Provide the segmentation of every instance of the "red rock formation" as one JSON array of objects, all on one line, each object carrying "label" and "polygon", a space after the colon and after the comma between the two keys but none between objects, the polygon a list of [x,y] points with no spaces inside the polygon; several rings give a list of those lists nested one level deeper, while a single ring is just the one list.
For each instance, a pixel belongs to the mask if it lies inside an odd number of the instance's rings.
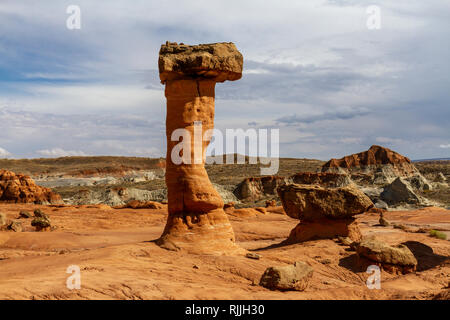
[{"label": "red rock formation", "polygon": [[19,203],[51,204],[58,204],[62,203],[62,199],[58,194],[54,193],[48,188],[38,186],[29,176],[24,175],[5,170],[0,170],[0,202]]},{"label": "red rock formation", "polygon": [[398,175],[404,176],[408,176],[419,173],[416,168],[415,168],[410,159],[395,152],[387,148],[375,145],[372,145],[369,150],[359,153],[346,156],[340,159],[332,159],[322,166],[322,172],[335,171],[341,169],[343,169],[351,172],[360,170],[365,168],[378,167],[387,165],[391,165]]},{"label": "red rock formation", "polygon": [[223,208],[224,204],[222,199],[211,183],[204,166],[205,162],[205,152],[210,140],[202,140],[201,150],[203,155],[196,164],[195,157],[195,146],[192,138],[191,142],[190,163],[175,164],[172,158],[172,151],[179,141],[171,141],[173,131],[181,128],[187,130],[193,138],[195,124],[201,122],[203,137],[206,130],[214,128],[214,119],[215,83],[227,80],[236,80],[241,77],[243,61],[242,56],[232,43],[223,43],[193,46],[179,45],[175,43],[167,43],[161,47],[159,62],[160,80],[166,85],[165,94],[167,101],[166,133],[167,141],[166,173],[165,177],[168,191],[168,216],[167,223],[162,235],[157,242],[162,247],[173,250],[186,249],[192,252],[211,253],[222,253],[241,250],[235,243],[234,233]]},{"label": "red rock formation", "polygon": [[285,243],[289,244],[301,242],[318,239],[332,239],[339,236],[344,237],[348,237],[353,241],[360,241],[362,237],[359,227],[355,220],[356,219],[342,219],[336,220],[322,218],[314,221],[301,221],[291,232]]},{"label": "red rock formation", "polygon": [[353,185],[340,188],[325,188],[315,185],[303,185],[293,184],[291,185],[284,185],[278,188],[278,193],[282,202],[284,210],[287,215],[295,219],[299,219],[300,223],[292,230],[286,242],[291,243],[301,242],[316,239],[325,239],[334,238],[338,236],[347,237],[354,241],[361,241],[361,235],[359,228],[353,216],[365,212],[373,206],[372,201],[361,191]]}]

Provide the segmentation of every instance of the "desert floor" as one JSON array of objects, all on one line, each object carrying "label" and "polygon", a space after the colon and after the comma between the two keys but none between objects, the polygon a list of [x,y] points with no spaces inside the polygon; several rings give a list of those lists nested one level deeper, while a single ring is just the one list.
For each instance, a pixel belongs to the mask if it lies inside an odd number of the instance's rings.
[{"label": "desert floor", "polygon": [[[262,255],[261,260],[254,260],[241,256],[223,256],[195,255],[161,249],[154,242],[160,235],[165,225],[166,211],[145,209],[112,209],[106,206],[92,206],[68,207],[1,204],[0,209],[11,219],[16,218],[20,210],[32,210],[40,208],[47,213],[56,229],[50,232],[34,232],[29,220],[22,219],[25,228],[24,232],[0,232],[0,299],[430,299],[450,285],[450,241],[433,238],[425,233],[406,232],[400,229],[377,226],[379,216],[373,212],[358,216],[363,235],[375,234],[377,238],[392,244],[406,243],[415,255],[419,263],[417,272],[405,275],[395,275],[381,271],[381,290],[369,290],[366,285],[367,273],[355,267],[355,253],[331,240],[320,240],[287,246],[279,245],[298,222],[284,215],[272,213],[255,217],[230,217],[239,246]],[[314,275],[308,288],[303,292],[284,292],[267,290],[257,284],[266,267],[291,263],[304,260],[314,268]],[[414,211],[395,211],[386,213],[385,218],[394,223],[400,223],[412,230],[422,227],[450,230],[450,211],[436,208],[428,208]],[[71,265],[78,265],[81,270],[81,290],[70,290],[66,288],[67,268]]]}]

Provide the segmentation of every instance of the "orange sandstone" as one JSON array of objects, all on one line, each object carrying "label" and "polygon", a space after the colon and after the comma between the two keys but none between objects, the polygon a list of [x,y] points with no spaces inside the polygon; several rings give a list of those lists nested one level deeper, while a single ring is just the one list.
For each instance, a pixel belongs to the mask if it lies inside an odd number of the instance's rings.
[{"label": "orange sandstone", "polygon": [[[238,80],[242,75],[243,58],[233,43],[222,43],[192,46],[168,42],[160,48],[159,69],[161,82],[165,85],[165,94],[167,101],[166,133],[167,139],[166,173],[165,177],[168,191],[168,216],[166,225],[162,235],[157,241],[160,246],[172,250],[185,249],[191,252],[221,254],[242,251],[235,243],[235,238],[233,230],[223,209],[224,205],[223,200],[211,183],[204,166],[206,149],[210,142],[210,138],[202,139],[201,144],[201,160],[195,155],[196,147],[194,140],[194,127],[201,122],[201,134],[203,138],[207,130],[214,128],[215,83],[227,80]],[[172,157],[173,150],[180,142],[171,140],[173,132],[178,129],[184,129],[190,133],[191,141],[187,142],[191,147],[189,151],[183,150],[178,154],[184,158],[183,152],[190,152],[190,163],[183,162],[179,165]]]}]

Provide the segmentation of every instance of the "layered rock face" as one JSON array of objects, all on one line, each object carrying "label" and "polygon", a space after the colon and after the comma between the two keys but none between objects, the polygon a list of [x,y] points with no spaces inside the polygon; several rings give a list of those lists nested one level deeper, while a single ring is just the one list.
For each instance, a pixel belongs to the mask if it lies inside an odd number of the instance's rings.
[{"label": "layered rock face", "polygon": [[364,212],[373,207],[372,201],[359,189],[352,185],[340,188],[325,188],[313,185],[305,185],[293,184],[291,185],[285,185],[278,188],[278,193],[283,205],[283,207],[287,215],[295,219],[299,219],[300,223],[292,230],[287,240],[287,243],[292,243],[305,241],[313,239],[333,238],[339,236],[348,237],[355,241],[361,240],[361,234],[353,216]]},{"label": "layered rock face", "polygon": [[19,174],[6,170],[0,170],[0,202],[21,203],[50,204],[62,204],[62,199],[58,194],[54,193],[48,188],[38,186],[29,176]]},{"label": "layered rock face", "polygon": [[[235,244],[234,232],[223,209],[224,202],[209,180],[205,167],[205,153],[211,137],[203,139],[206,130],[214,128],[215,83],[227,80],[237,80],[242,76],[243,58],[233,43],[221,43],[191,46],[167,42],[160,50],[159,69],[161,82],[166,85],[165,94],[167,101],[166,133],[167,139],[166,173],[165,178],[168,191],[168,219],[162,235],[157,242],[162,247],[173,250],[184,249],[192,252],[209,253],[222,253],[240,250]],[[191,150],[173,150],[181,142],[170,139],[176,129],[182,129],[190,134],[191,141],[186,141]],[[177,156],[190,160],[179,163]],[[201,133],[199,146],[195,137]],[[202,131],[196,132],[200,123]]]},{"label": "layered rock face", "polygon": [[[371,176],[372,183],[383,184],[390,183],[398,177],[408,177],[421,174],[419,172],[412,163],[410,159],[384,147],[373,145],[366,151],[359,153],[346,156],[340,159],[332,159],[322,166],[322,172],[332,172],[352,174],[355,179],[358,174]],[[364,179],[362,176],[360,179]]]}]

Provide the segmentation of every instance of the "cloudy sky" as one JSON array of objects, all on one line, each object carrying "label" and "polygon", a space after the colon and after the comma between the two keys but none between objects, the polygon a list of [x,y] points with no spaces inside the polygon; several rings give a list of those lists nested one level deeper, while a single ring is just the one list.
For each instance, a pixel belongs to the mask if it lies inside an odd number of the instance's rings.
[{"label": "cloudy sky", "polygon": [[[413,159],[450,157],[450,2],[439,0],[395,0],[377,1],[349,0],[267,1],[249,0],[203,1],[95,0],[42,0],[38,1],[0,0],[0,157],[19,158],[50,157],[73,155],[120,155],[157,157],[165,155],[165,101],[163,87],[159,82],[157,66],[159,46],[167,40],[191,44],[233,41],[244,56],[244,74],[241,80],[216,85],[216,127],[223,130],[227,128],[280,128],[280,156],[327,159],[365,150],[373,144],[389,147]],[[78,5],[81,10],[81,30],[69,30],[66,26],[68,5]],[[369,29],[367,25],[369,4],[380,7],[381,29]]]}]

